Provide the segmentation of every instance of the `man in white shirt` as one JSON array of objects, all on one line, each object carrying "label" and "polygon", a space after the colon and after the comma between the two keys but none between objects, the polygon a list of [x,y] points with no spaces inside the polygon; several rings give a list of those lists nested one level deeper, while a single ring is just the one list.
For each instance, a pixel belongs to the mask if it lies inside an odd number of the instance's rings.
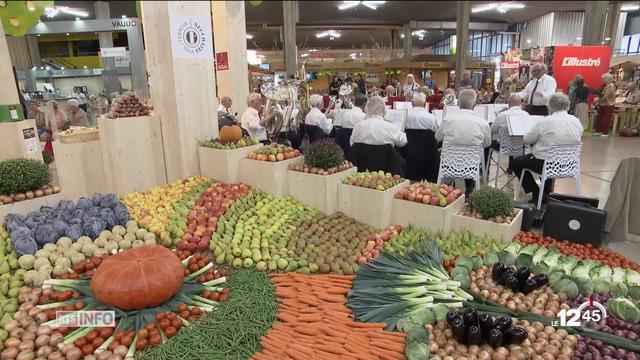
[{"label": "man in white shirt", "polygon": [[354,128],[350,140],[351,147],[355,143],[362,143],[370,145],[383,145],[390,144],[396,147],[402,147],[406,145],[407,141],[406,134],[396,126],[384,120],[386,109],[384,99],[378,96],[374,96],[366,103],[366,118],[358,123]]},{"label": "man in white shirt", "polygon": [[232,98],[228,96],[223,96],[220,100],[220,102],[217,108],[217,111],[219,116],[223,114],[231,114],[230,112],[230,108],[232,105]]},{"label": "man in white shirt", "polygon": [[[555,93],[549,97],[548,104],[549,111],[552,115],[546,117],[535,125],[524,137],[524,143],[533,145],[531,153],[514,159],[512,165],[513,170],[516,176],[520,177],[523,169],[530,169],[535,172],[541,173],[547,153],[548,149],[551,144],[570,144],[580,142],[584,129],[579,119],[572,115],[568,114],[570,103],[569,97],[562,93]],[[530,173],[527,173],[522,181],[522,186],[526,193],[534,193],[531,202],[536,203],[540,190]],[[544,189],[545,197],[551,191],[553,184],[552,180],[547,180]]]},{"label": "man in white shirt", "polygon": [[260,112],[263,106],[261,96],[259,93],[250,93],[247,97],[247,104],[248,106],[241,118],[241,127],[247,131],[251,137],[256,138],[263,143],[267,143],[268,141],[265,126],[267,124],[272,120],[275,115],[274,111],[263,118],[260,117]]},{"label": "man in white shirt", "polygon": [[[509,117],[524,116],[530,116],[526,111],[522,110],[522,99],[518,93],[513,93],[509,95],[508,103],[509,109],[498,113],[495,120],[491,125],[491,131],[493,139],[491,146],[495,151],[500,151],[500,146],[499,142],[500,138],[500,132],[508,133],[508,121]],[[511,174],[511,167],[513,159],[513,156],[509,156],[509,164],[507,169],[507,173]],[[485,156],[485,161],[489,161],[488,152]]]},{"label": "man in white shirt", "polygon": [[354,102],[354,107],[350,109],[344,111],[341,117],[341,127],[348,129],[352,129],[360,122],[365,119],[366,115],[364,111],[367,103],[367,98],[364,96],[357,96]]},{"label": "man in white shirt", "polygon": [[307,114],[305,118],[305,125],[309,125],[316,126],[322,130],[325,135],[327,135],[330,133],[333,126],[331,119],[329,119],[323,114],[321,110],[324,106],[324,100],[322,96],[318,94],[314,94],[310,96],[309,101],[311,108]]},{"label": "man in white shirt", "polygon": [[550,96],[554,94],[556,91],[557,84],[555,79],[547,74],[547,67],[541,63],[536,63],[531,70],[532,79],[519,94],[528,103],[526,110],[531,115],[548,115],[547,102]]},{"label": "man in white shirt", "polygon": [[435,116],[426,110],[426,95],[423,93],[418,93],[413,96],[413,108],[408,110],[407,119],[405,127],[406,129],[427,130],[431,130],[435,132],[437,129],[437,124]]},{"label": "man in white shirt", "polygon": [[[449,112],[443,120],[442,124],[438,128],[435,135],[436,140],[445,143],[450,143],[464,145],[480,145],[484,148],[491,146],[491,131],[487,120],[476,115],[473,110],[476,102],[476,94],[475,90],[469,89],[459,91],[458,98],[459,111]],[[470,195],[471,191],[475,186],[475,180],[471,179],[465,179],[466,196]]]}]

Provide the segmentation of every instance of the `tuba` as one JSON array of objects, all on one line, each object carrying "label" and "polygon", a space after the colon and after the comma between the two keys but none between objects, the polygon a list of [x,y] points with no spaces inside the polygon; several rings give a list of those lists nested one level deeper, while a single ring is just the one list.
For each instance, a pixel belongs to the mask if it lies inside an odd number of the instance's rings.
[{"label": "tuba", "polygon": [[[289,80],[280,84],[276,85],[272,82],[262,84],[261,88],[261,92],[267,99],[263,115],[274,113],[275,115],[270,122],[265,125],[267,136],[271,142],[276,142],[283,128],[297,132],[301,124],[302,114],[306,114],[309,110],[308,99],[308,83],[297,80]],[[291,116],[297,108],[298,112],[296,116]]]}]

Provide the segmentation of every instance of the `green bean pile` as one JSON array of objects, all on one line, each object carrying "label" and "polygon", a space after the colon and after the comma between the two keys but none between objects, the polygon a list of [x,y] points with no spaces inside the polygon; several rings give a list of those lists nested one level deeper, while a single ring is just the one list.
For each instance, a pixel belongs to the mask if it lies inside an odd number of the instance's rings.
[{"label": "green bean pile", "polygon": [[147,360],[185,359],[247,359],[262,349],[259,340],[271,327],[279,307],[274,293],[275,289],[266,273],[242,269],[230,275],[225,285],[230,288],[230,297],[219,305],[217,309],[199,323],[184,327],[177,335],[160,346],[147,350],[140,359]]}]

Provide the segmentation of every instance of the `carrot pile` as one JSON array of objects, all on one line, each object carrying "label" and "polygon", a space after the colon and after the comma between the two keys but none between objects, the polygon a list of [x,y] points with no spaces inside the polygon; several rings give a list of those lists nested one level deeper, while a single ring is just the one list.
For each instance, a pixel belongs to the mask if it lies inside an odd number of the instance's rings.
[{"label": "carrot pile", "polygon": [[354,321],[351,311],[346,305],[347,300],[346,295],[351,288],[354,276],[340,275],[306,275],[294,273],[270,274],[276,289],[276,294],[280,307],[277,319],[273,326],[260,341],[263,350],[253,355],[252,360],[292,359],[297,360],[328,359],[363,360],[387,360],[405,359],[405,333],[399,333],[382,331],[387,326],[382,323],[360,323]]}]

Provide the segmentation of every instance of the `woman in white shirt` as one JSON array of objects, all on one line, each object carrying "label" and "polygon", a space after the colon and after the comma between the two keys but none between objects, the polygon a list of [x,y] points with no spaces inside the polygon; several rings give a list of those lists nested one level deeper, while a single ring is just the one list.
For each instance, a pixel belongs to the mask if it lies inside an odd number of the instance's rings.
[{"label": "woman in white shirt", "polygon": [[268,124],[275,115],[273,112],[269,113],[266,117],[262,118],[260,116],[260,112],[263,108],[261,95],[258,93],[250,93],[247,97],[247,104],[248,106],[241,118],[241,127],[248,131],[250,136],[259,140],[264,143],[268,142],[265,125]]},{"label": "woman in white shirt", "polygon": [[406,134],[400,130],[400,128],[383,119],[386,109],[383,98],[374,95],[366,104],[366,118],[358,123],[354,128],[350,140],[352,147],[354,143],[362,143],[370,145],[383,145],[390,144],[396,147],[402,147],[406,145],[407,141]]},{"label": "woman in white shirt", "polygon": [[420,88],[420,85],[416,82],[413,74],[408,74],[406,77],[406,82],[404,86],[403,87],[403,93],[405,94],[410,93],[414,93],[419,92]]},{"label": "woman in white shirt", "polygon": [[322,96],[318,94],[314,94],[310,96],[309,101],[311,109],[305,118],[305,125],[310,125],[319,127],[323,131],[326,136],[331,132],[333,125],[330,119],[327,118],[322,112],[324,105],[324,100]]}]

